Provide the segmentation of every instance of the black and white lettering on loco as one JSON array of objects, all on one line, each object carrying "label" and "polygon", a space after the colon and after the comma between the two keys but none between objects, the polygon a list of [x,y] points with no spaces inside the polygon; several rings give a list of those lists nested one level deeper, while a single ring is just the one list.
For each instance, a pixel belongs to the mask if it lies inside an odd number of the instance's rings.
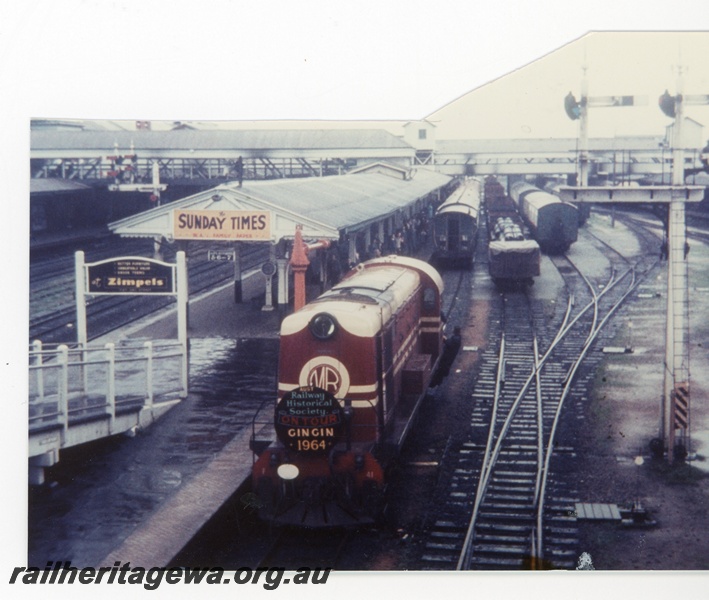
[{"label": "black and white lettering on loco", "polygon": [[344,434],[344,412],[337,399],[330,393],[318,387],[309,386],[297,388],[285,394],[276,408],[275,419],[275,427],[277,435],[281,442],[291,450],[307,454],[328,452]]}]

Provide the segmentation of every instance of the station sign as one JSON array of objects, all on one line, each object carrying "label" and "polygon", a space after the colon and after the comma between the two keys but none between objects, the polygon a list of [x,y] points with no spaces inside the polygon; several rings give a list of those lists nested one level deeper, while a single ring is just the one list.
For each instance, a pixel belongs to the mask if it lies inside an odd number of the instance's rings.
[{"label": "station sign", "polygon": [[245,210],[231,210],[221,211],[174,209],[173,214],[173,239],[190,240],[226,240],[271,241],[271,211]]},{"label": "station sign", "polygon": [[231,250],[230,251],[208,250],[207,255],[208,261],[217,262],[235,262],[235,251]]},{"label": "station sign", "polygon": [[87,293],[92,294],[118,294],[171,295],[175,294],[175,265],[141,257],[122,257],[85,265]]},{"label": "station sign", "polygon": [[275,428],[277,436],[284,445],[291,450],[307,454],[319,454],[329,451],[342,436],[344,432],[344,411],[335,397],[324,389],[312,386],[295,388],[284,395],[276,408],[275,421]]}]

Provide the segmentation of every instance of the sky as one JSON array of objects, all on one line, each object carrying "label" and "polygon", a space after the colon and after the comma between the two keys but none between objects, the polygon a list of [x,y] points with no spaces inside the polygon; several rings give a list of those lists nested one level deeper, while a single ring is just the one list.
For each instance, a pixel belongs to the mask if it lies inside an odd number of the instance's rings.
[{"label": "sky", "polygon": [[[572,41],[536,60],[530,62],[452,101],[428,117],[437,127],[437,139],[476,139],[505,138],[520,139],[574,137],[578,136],[578,122],[568,118],[563,107],[564,97],[571,91],[579,101],[584,73],[590,105],[594,105],[588,112],[589,135],[593,138],[644,135],[661,136],[673,121],[658,108],[658,98],[667,89],[673,95],[677,92],[679,67],[681,63],[682,87],[686,96],[709,92],[709,32],[594,31]],[[685,104],[684,115],[709,126],[709,106],[691,105],[689,96]],[[632,96],[635,105],[624,107],[600,107],[600,100],[609,96]],[[703,147],[706,141],[685,136],[685,147]]]},{"label": "sky", "polygon": [[401,0],[247,2],[239,0],[209,0],[199,12],[193,3],[125,0],[29,0],[20,4],[2,0],[7,17],[0,26],[0,62],[4,81],[12,81],[11,110],[41,118],[46,116],[159,119],[217,118],[228,119],[415,119],[428,115],[461,95],[556,50],[592,30],[666,30],[691,28],[709,16],[709,5],[699,0],[676,0],[671,4],[650,0],[578,2],[574,0],[521,1]]},{"label": "sky", "polygon": [[[0,231],[3,254],[3,280],[11,316],[3,327],[6,343],[1,345],[5,402],[22,415],[26,372],[24,349],[27,321],[26,254],[29,124],[31,118],[212,120],[216,119],[262,120],[267,119],[418,119],[430,115],[466,93],[517,70],[593,31],[686,31],[709,26],[709,3],[705,0],[544,0],[445,0],[275,1],[211,0],[200,2],[144,0],[0,0],[0,78],[3,102],[0,171],[5,209]],[[22,564],[18,557],[25,526],[20,517],[2,530],[18,543],[4,543],[0,563],[0,581],[9,574],[9,564]],[[25,488],[26,462],[4,462],[3,501]],[[12,419],[6,419],[0,436],[15,428]],[[575,588],[572,596],[583,599],[587,589]],[[683,589],[681,580],[672,582],[673,594]],[[709,61],[694,68],[709,71]],[[19,493],[19,507],[26,499]]]}]

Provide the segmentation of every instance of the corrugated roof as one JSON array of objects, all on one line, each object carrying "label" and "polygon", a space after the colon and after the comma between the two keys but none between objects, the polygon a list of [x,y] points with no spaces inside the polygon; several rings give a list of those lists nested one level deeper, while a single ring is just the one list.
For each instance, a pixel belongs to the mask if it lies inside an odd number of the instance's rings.
[{"label": "corrugated roof", "polygon": [[30,179],[30,194],[47,193],[67,192],[78,191],[85,191],[91,189],[89,186],[74,181],[54,178],[38,179]]},{"label": "corrugated roof", "polygon": [[[332,177],[256,182],[253,191],[258,198],[306,217],[316,219],[339,230],[355,227],[396,211],[449,182],[451,177],[420,168],[411,179],[406,180],[379,173],[363,173]],[[252,187],[244,185],[244,191],[249,193]]]},{"label": "corrugated roof", "polygon": [[132,145],[137,153],[142,149],[148,150],[165,149],[181,150],[224,149],[235,150],[239,149],[252,150],[323,149],[323,150],[384,148],[391,149],[412,149],[409,145],[400,138],[388,132],[376,129],[346,130],[318,129],[205,131],[185,129],[172,131],[65,131],[31,130],[31,150],[113,150],[115,143],[124,154]]},{"label": "corrugated roof", "polygon": [[[408,180],[381,173],[365,173],[317,178],[287,179],[264,181],[246,181],[241,188],[235,183],[225,184],[108,225],[110,229],[118,234],[130,236],[170,235],[170,213],[176,209],[207,210],[230,210],[234,209],[271,210],[274,214],[274,240],[294,235],[295,224],[302,224],[304,237],[319,237],[338,238],[340,232],[352,231],[405,207],[448,183],[451,177],[425,169],[418,169]],[[215,204],[214,196],[222,198]]]}]

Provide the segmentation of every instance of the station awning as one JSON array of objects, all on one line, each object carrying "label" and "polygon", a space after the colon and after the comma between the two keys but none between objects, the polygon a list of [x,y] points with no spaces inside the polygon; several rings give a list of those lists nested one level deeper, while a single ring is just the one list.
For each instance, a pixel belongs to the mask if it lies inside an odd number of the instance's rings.
[{"label": "station awning", "polygon": [[452,177],[424,169],[412,170],[403,175],[401,168],[392,168],[390,172],[378,165],[377,169],[339,176],[259,181],[245,181],[241,187],[236,183],[227,183],[162,206],[109,224],[109,229],[119,235],[129,237],[163,237],[169,240],[178,239],[176,226],[180,223],[205,224],[205,239],[236,239],[227,237],[209,237],[222,227],[226,227],[237,211],[244,211],[245,216],[269,213],[269,230],[267,239],[275,243],[281,239],[293,237],[296,225],[302,225],[304,238],[327,239],[339,239],[341,233],[355,232],[378,220],[404,209],[449,183]]}]

